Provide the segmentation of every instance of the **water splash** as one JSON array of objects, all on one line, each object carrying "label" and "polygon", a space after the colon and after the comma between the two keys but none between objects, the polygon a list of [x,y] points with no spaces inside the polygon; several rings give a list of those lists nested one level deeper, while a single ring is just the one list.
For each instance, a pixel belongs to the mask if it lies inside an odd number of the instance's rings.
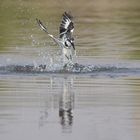
[{"label": "water splash", "polygon": [[102,75],[102,74],[106,75],[115,76],[119,76],[136,75],[140,75],[140,68],[131,68],[115,66],[108,65],[102,66],[104,65],[84,65],[76,63],[72,64],[68,64],[64,66],[58,64],[54,64],[51,68],[46,65],[37,65],[39,66],[31,65],[14,65],[0,66],[0,74],[11,73],[21,73],[32,74],[36,73],[44,74],[42,73],[57,74],[88,74],[95,75],[97,74]]}]

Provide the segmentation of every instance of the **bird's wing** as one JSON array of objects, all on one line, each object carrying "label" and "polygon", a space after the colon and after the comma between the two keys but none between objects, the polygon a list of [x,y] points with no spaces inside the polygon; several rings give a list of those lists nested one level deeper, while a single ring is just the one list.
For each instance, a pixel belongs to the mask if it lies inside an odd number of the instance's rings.
[{"label": "bird's wing", "polygon": [[66,12],[63,14],[62,20],[60,26],[60,36],[61,40],[63,37],[70,38],[71,38],[71,35],[74,29],[74,25],[72,20],[73,18],[71,15]]},{"label": "bird's wing", "polygon": [[41,29],[42,29],[48,34],[47,28],[46,28],[40,20],[36,18],[36,20]]},{"label": "bird's wing", "polygon": [[49,37],[50,36],[52,38],[57,45],[62,47],[63,45],[63,44],[60,40],[56,38],[51,34],[48,32],[47,27],[41,22],[42,21],[36,18],[37,22],[41,29],[47,33]]}]

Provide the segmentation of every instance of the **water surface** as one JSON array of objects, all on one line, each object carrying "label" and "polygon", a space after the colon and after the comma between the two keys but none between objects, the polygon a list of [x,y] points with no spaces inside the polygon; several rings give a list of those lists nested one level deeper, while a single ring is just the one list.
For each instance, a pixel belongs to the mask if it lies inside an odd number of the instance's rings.
[{"label": "water surface", "polygon": [[[15,0],[11,1],[7,0],[0,0],[0,16],[1,20],[0,25],[0,139],[5,140],[11,139],[16,140],[34,139],[35,140],[57,139],[92,140],[140,140],[140,133],[140,70],[140,2],[137,0],[132,1],[128,0],[121,1],[109,0],[65,1],[60,0],[56,1],[44,0],[36,1]],[[74,66],[63,69],[61,62],[60,50],[46,34],[40,30],[34,19],[38,18],[44,21],[48,27],[49,32],[57,36],[62,14],[65,11],[71,11],[74,17],[75,29],[74,35],[77,54],[74,61]]]}]

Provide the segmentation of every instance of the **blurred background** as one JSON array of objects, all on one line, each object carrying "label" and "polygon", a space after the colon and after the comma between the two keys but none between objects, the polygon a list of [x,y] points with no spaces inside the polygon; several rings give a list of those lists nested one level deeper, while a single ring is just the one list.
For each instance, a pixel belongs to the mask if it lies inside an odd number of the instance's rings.
[{"label": "blurred background", "polygon": [[140,58],[140,19],[140,4],[139,0],[100,0],[76,0],[78,1],[71,0],[67,1],[61,0],[39,0],[11,0],[0,0],[0,20],[1,18],[0,27],[0,55],[4,54],[23,55],[27,57],[36,57],[38,54],[41,47],[47,48],[47,46],[54,51],[58,49],[52,42],[53,41],[44,34],[39,28],[36,23],[36,18],[41,19],[48,27],[49,32],[50,32],[56,36],[58,36],[59,31],[59,27],[62,15],[66,11],[70,11],[74,17],[75,29],[74,35],[75,37],[75,44],[77,52],[77,56],[97,58],[98,59],[112,59],[116,60],[121,59],[126,59],[139,60]]}]

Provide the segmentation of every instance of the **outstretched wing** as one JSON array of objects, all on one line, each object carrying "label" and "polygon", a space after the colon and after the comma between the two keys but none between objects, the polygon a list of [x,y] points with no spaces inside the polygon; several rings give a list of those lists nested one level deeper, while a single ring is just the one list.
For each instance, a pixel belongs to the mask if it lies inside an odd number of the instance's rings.
[{"label": "outstretched wing", "polygon": [[60,38],[63,38],[65,36],[67,38],[71,38],[71,35],[74,29],[74,25],[72,20],[73,18],[71,15],[66,12],[63,14],[61,25],[60,23]]},{"label": "outstretched wing", "polygon": [[41,28],[42,29],[47,33],[48,33],[47,29],[40,20],[36,18],[36,20],[38,24]]},{"label": "outstretched wing", "polygon": [[62,47],[63,45],[61,41],[53,36],[53,35],[49,33],[46,26],[43,26],[45,25],[41,22],[42,21],[36,18],[37,22],[41,29],[47,33],[48,35],[49,36],[53,39],[56,44]]}]

